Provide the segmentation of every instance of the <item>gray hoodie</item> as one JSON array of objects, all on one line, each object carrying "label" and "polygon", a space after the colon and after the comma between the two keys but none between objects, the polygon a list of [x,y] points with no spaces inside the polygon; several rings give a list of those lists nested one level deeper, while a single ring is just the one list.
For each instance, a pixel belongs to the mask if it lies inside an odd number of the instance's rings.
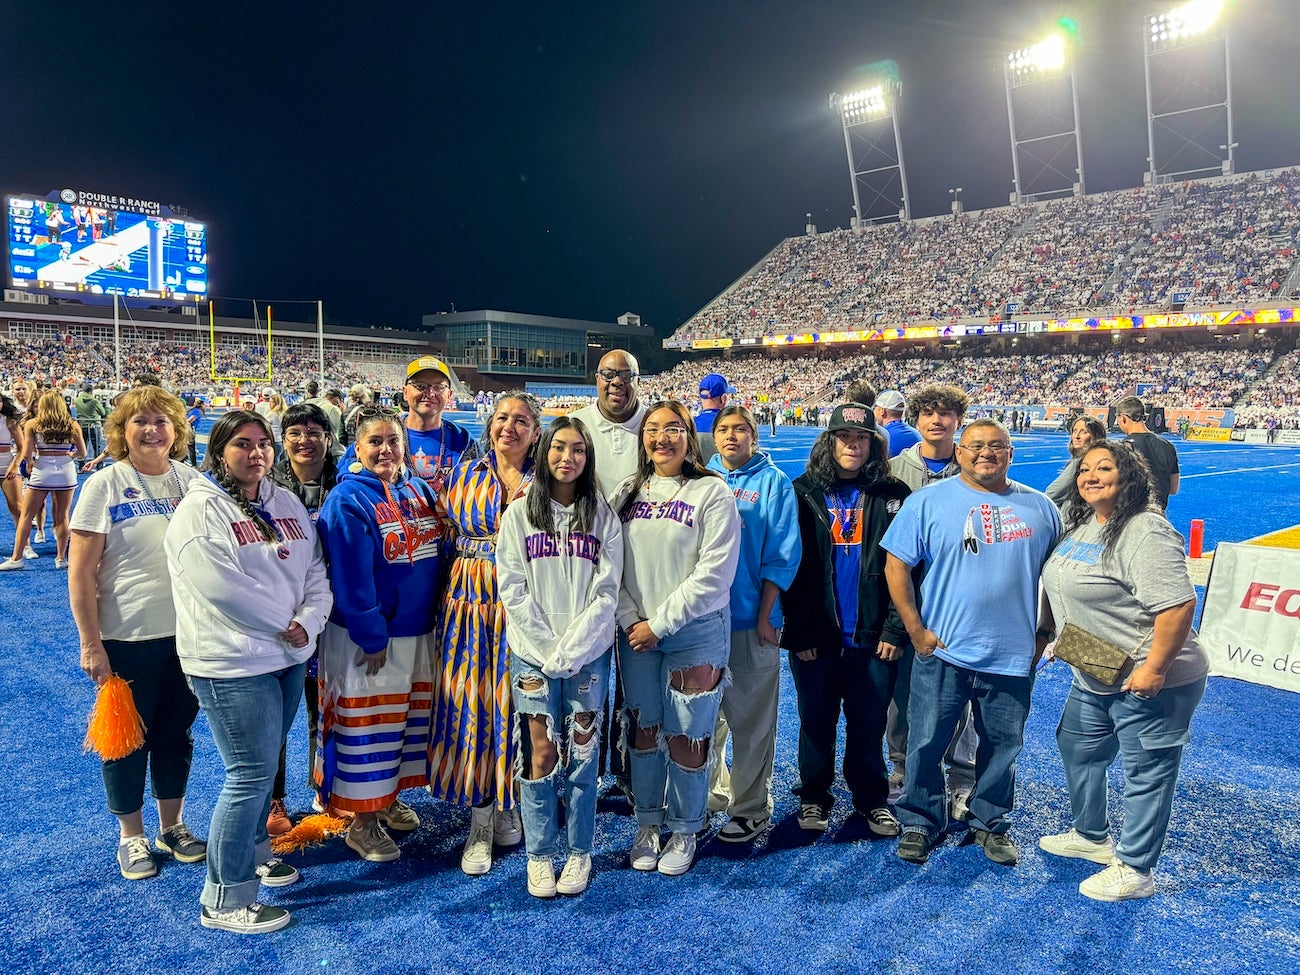
[{"label": "gray hoodie", "polygon": [[934,482],[955,476],[961,471],[956,461],[955,453],[943,470],[937,473],[931,472],[920,454],[921,444],[919,443],[905,449],[890,460],[891,473],[905,483],[914,491]]}]

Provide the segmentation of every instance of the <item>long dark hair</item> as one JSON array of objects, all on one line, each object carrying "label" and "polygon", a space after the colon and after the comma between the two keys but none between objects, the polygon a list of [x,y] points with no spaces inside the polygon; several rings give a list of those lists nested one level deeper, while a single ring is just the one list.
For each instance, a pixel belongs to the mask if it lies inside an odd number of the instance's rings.
[{"label": "long dark hair", "polygon": [[[810,451],[806,474],[824,491],[834,490],[841,481],[839,465],[834,460],[833,445],[835,434],[827,430],[818,437]],[[869,455],[867,461],[852,480],[857,485],[864,486],[882,482],[891,477],[887,443],[882,433],[878,429],[871,432]]]},{"label": "long dark hair", "polygon": [[21,414],[13,400],[6,394],[0,391],[0,415],[9,421],[19,418]]},{"label": "long dark hair", "polygon": [[534,452],[534,482],[527,492],[525,498],[527,520],[535,527],[551,535],[557,534],[551,504],[554,479],[548,463],[548,455],[555,434],[566,429],[576,430],[586,443],[586,459],[584,467],[575,484],[574,516],[573,525],[577,532],[585,534],[592,530],[601,498],[595,479],[596,449],[589,431],[581,420],[572,416],[561,416],[554,419],[541,435]]},{"label": "long dark hair", "polygon": [[645,448],[644,433],[649,417],[660,409],[667,409],[674,413],[686,428],[687,450],[682,467],[681,476],[686,480],[707,477],[722,477],[717,473],[707,469],[701,461],[701,450],[695,424],[690,412],[679,400],[663,400],[653,404],[644,414],[638,430],[638,458],[637,469],[630,489],[623,500],[618,513],[622,517],[628,513],[641,489],[654,473],[654,465]]},{"label": "long dark hair", "polygon": [[[1128,522],[1140,512],[1157,510],[1153,503],[1156,493],[1151,469],[1146,459],[1127,441],[1106,440],[1094,444],[1079,458],[1080,464],[1084,458],[1099,450],[1109,452],[1116,466],[1119,486],[1119,495],[1114,509],[1102,528],[1101,535],[1105,553],[1110,554]],[[1067,534],[1089,520],[1094,511],[1079,493],[1077,472],[1065,505],[1065,524]]]},{"label": "long dark hair", "polygon": [[270,543],[279,543],[280,537],[278,533],[251,503],[225,464],[223,452],[238,430],[249,423],[255,423],[263,430],[267,438],[274,442],[274,438],[268,422],[259,414],[244,410],[234,410],[217,419],[210,433],[208,445],[202,469],[211,473],[215,481],[235,502],[249,519],[254,523],[264,540]]},{"label": "long dark hair", "polygon": [[1095,445],[1107,440],[1107,431],[1105,425],[1097,418],[1084,414],[1079,414],[1069,424],[1068,431],[1072,439],[1075,426],[1082,422],[1092,437],[1092,442],[1078,456],[1080,457]]}]

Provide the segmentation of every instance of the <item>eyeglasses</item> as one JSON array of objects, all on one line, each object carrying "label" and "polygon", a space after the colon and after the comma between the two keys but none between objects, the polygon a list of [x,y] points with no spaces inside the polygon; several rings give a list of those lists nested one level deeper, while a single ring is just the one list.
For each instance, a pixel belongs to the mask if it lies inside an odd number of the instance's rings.
[{"label": "eyeglasses", "polygon": [[1004,442],[995,442],[989,443],[975,442],[970,444],[958,444],[957,446],[970,452],[977,455],[986,450],[992,451],[995,455],[1000,456],[1007,453],[1012,449],[1012,445]]},{"label": "eyeglasses", "polygon": [[323,431],[312,429],[305,432],[294,430],[284,432],[284,440],[287,442],[309,442],[316,443],[324,441],[327,435]]},{"label": "eyeglasses", "polygon": [[665,427],[649,426],[644,429],[645,437],[656,437],[661,436],[669,440],[675,441],[685,436],[687,432],[685,428],[681,426],[667,426]]},{"label": "eyeglasses", "polygon": [[616,379],[628,383],[640,376],[636,371],[629,369],[618,370],[606,368],[597,369],[597,376],[608,382],[612,382]]},{"label": "eyeglasses", "polygon": [[446,383],[434,383],[436,384],[413,382],[409,382],[406,384],[422,396],[430,392],[445,396],[450,390],[450,385]]}]

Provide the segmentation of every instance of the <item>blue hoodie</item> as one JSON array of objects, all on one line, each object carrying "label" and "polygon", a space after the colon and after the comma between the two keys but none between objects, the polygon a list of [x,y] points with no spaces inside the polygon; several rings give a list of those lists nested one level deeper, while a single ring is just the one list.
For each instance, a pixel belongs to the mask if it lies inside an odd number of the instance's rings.
[{"label": "blue hoodie", "polygon": [[[707,464],[709,469],[723,475],[736,500],[742,523],[740,556],[730,599],[732,631],[756,629],[763,580],[770,580],[781,590],[787,589],[793,580],[801,559],[797,499],[790,481],[765,452],[757,451],[749,462],[735,471],[726,470],[719,455],[714,455]],[[783,624],[779,599],[772,609],[770,621],[779,630]]]},{"label": "blue hoodie", "polygon": [[[404,468],[399,482],[386,488],[378,476],[367,470],[343,473],[319,513],[317,527],[328,562],[328,578],[335,597],[329,621],[346,628],[350,639],[369,654],[386,649],[390,638],[422,635],[433,631],[443,525],[435,514],[436,494],[423,479]],[[389,494],[401,510],[394,511]]]}]

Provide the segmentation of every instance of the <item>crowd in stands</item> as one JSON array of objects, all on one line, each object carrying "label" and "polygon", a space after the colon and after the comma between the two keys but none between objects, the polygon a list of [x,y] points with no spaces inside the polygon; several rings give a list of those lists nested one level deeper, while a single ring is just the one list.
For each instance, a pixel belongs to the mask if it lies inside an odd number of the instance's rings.
[{"label": "crowd in stands", "polygon": [[1296,292],[1292,277],[1300,272],[1300,169],[1281,172],[1117,192],[869,227],[861,234],[843,230],[786,240],[679,329],[677,339],[759,336],[812,329],[827,331],[1016,314],[1127,313],[1138,309],[1161,310],[1180,291],[1190,308],[1280,300]]},{"label": "crowd in stands", "polygon": [[1251,390],[1237,406],[1236,419],[1239,426],[1264,426],[1272,420],[1280,429],[1300,429],[1300,350],[1293,350],[1278,359],[1266,379]]}]

